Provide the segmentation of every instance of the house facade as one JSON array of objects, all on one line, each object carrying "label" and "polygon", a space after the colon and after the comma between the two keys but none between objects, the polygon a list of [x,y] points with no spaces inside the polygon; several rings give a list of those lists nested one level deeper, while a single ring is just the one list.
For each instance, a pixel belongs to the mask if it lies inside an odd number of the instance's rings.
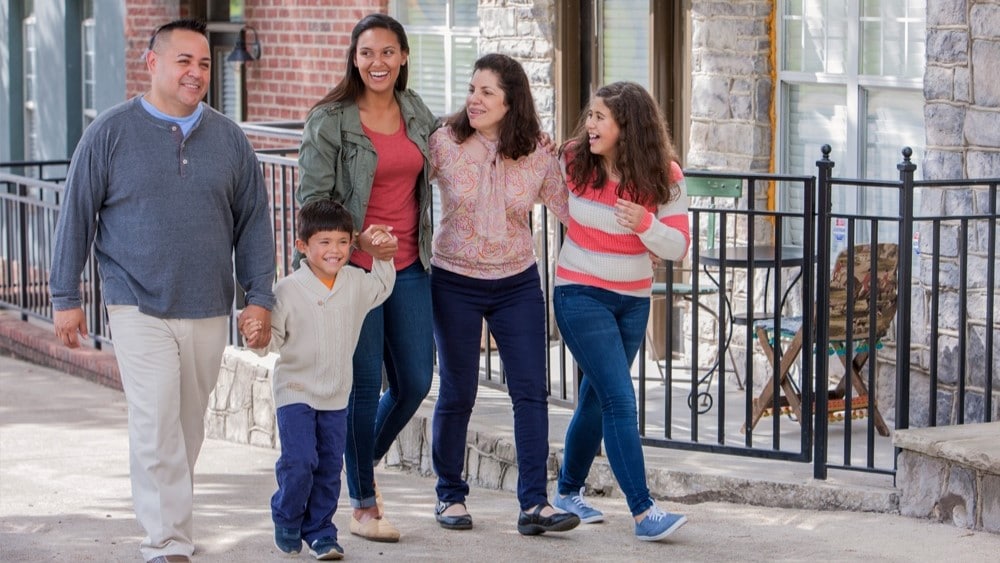
[{"label": "house facade", "polygon": [[[366,12],[389,12],[406,25],[411,45],[411,83],[437,114],[460,109],[472,63],[481,53],[504,52],[520,60],[529,75],[543,125],[558,141],[569,136],[592,90],[604,83],[625,79],[642,83],[662,105],[686,168],[814,175],[822,144],[831,145],[836,177],[893,179],[904,145],[913,148],[918,177],[933,179],[1000,176],[1000,5],[991,0],[576,0],[363,0],[338,2],[253,0],[0,0],[0,117],[0,161],[68,158],[86,125],[102,111],[145,90],[148,84],[142,56],[154,27],[178,16],[208,20],[215,70],[208,102],[237,121],[295,123],[342,76],[351,27]],[[959,326],[957,286],[946,280],[934,285],[921,266],[931,253],[920,225],[913,244],[915,281],[912,349],[915,392],[930,384],[929,310],[932,295],[942,298],[949,324],[937,343],[945,356],[962,335],[982,344],[969,347],[968,365],[983,365],[987,331],[994,333],[993,374],[1000,374],[1000,332],[981,308],[971,308],[964,326]],[[927,190],[919,196],[919,210],[933,215],[984,210],[989,203],[981,191]],[[758,209],[802,209],[802,194],[768,182],[749,195]],[[892,213],[897,200],[877,195],[848,194],[834,204],[855,212]],[[982,281],[991,259],[981,245],[969,277]],[[251,56],[240,64],[226,61],[241,38]],[[771,222],[754,227],[756,242],[775,242]],[[981,401],[966,404],[965,420],[986,418]],[[800,244],[802,233],[793,226],[782,230],[783,244]],[[957,418],[954,405],[939,405],[937,424]],[[992,419],[998,419],[1000,378],[995,380]],[[974,299],[986,293],[985,283],[973,284]],[[954,385],[954,378],[936,376],[938,386]],[[891,353],[885,355],[886,374],[893,374]],[[915,413],[911,425],[932,422]],[[891,396],[892,384],[885,384],[879,393]],[[982,394],[986,382],[971,385]]]}]

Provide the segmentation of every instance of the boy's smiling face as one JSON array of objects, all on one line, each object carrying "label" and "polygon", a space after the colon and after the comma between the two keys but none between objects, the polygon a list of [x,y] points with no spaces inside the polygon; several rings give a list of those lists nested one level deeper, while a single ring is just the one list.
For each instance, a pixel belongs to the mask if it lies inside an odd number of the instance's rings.
[{"label": "boy's smiling face", "polygon": [[338,272],[349,260],[353,238],[351,233],[337,230],[316,231],[307,242],[296,238],[296,247],[305,257],[312,272],[320,279],[328,284],[336,279]]}]

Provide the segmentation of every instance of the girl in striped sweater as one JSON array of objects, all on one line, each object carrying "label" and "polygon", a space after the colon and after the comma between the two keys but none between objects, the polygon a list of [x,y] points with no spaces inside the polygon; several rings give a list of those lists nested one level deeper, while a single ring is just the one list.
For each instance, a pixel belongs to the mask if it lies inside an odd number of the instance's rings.
[{"label": "girl in striped sweater", "polygon": [[583,522],[600,522],[604,516],[582,499],[583,486],[603,436],[613,473],[627,498],[638,539],[649,541],[661,540],[686,523],[686,516],[661,511],[649,496],[638,428],[636,400],[630,370],[646,330],[653,274],[649,253],[667,260],[680,260],[686,254],[690,239],[683,177],[664,119],[655,101],[641,86],[630,82],[618,82],[601,87],[595,94],[574,138],[565,144],[562,155],[569,192],[570,224],[558,261],[554,299],[556,319],[563,338],[584,374],[574,415],[567,432],[555,506],[577,514]]}]

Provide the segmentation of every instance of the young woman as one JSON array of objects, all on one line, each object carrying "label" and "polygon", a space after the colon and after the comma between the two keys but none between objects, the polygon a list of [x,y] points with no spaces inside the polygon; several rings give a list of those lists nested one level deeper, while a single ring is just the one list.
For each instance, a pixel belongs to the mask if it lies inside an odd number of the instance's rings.
[{"label": "young woman", "polygon": [[[343,204],[362,228],[351,263],[370,271],[373,259],[383,259],[395,252],[396,286],[387,301],[367,315],[353,359],[354,381],[348,408],[348,428],[345,462],[349,494],[354,511],[350,525],[351,533],[375,541],[398,541],[399,531],[383,516],[375,486],[373,469],[429,392],[433,367],[433,351],[429,268],[431,233],[427,141],[437,121],[418,95],[406,88],[409,46],[401,23],[384,14],[370,14],[358,22],[352,32],[344,79],[311,109],[304,130],[299,159],[301,184],[296,196],[301,205],[320,198],[330,198]],[[388,229],[398,240],[374,245],[371,235],[379,229]],[[381,394],[383,365],[390,389]]]},{"label": "young woman", "polygon": [[661,511],[649,495],[637,422],[637,406],[630,370],[646,330],[653,274],[649,252],[669,261],[682,259],[690,241],[683,176],[664,119],[655,101],[640,85],[620,81],[597,89],[574,138],[564,146],[563,156],[570,195],[569,205],[571,220],[557,266],[554,297],[556,319],[563,338],[584,373],[576,408],[567,432],[555,506],[578,515],[586,522],[600,521],[603,515],[585,502],[580,494],[603,436],[608,460],[635,519],[635,533],[640,540],[654,541],[664,538],[686,522],[686,516]]},{"label": "young woman", "polygon": [[497,343],[514,409],[514,430],[518,467],[519,533],[527,535],[569,530],[579,524],[579,517],[553,509],[548,503],[546,485],[548,446],[545,310],[528,213],[541,200],[564,224],[567,219],[567,196],[557,159],[538,144],[540,128],[527,77],[519,63],[505,55],[489,54],[476,61],[466,104],[430,137],[430,153],[442,199],[442,221],[434,237],[431,280],[434,314],[434,334],[439,356],[440,393],[434,410],[432,456],[438,478],[436,519],[446,529],[470,529],[473,521],[464,504],[470,488],[463,477],[467,430],[478,387],[481,336],[484,318]]}]

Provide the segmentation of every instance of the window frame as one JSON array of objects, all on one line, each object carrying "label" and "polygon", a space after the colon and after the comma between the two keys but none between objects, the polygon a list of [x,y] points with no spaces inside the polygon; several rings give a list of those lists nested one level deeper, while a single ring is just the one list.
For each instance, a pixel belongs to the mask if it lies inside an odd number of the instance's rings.
[{"label": "window frame", "polygon": [[[444,107],[439,110],[432,107],[432,111],[446,115],[458,110],[465,101],[464,91],[456,91],[459,73],[468,74],[469,70],[456,68],[453,45],[456,38],[464,38],[471,39],[477,43],[476,55],[478,59],[478,40],[481,36],[479,27],[455,25],[455,5],[453,0],[445,0],[445,25],[412,24],[402,15],[404,12],[403,5],[407,0],[391,0],[388,5],[389,13],[404,26],[411,46],[410,61],[411,68],[420,68],[419,59],[413,52],[414,37],[425,35],[440,37],[443,43],[445,62],[444,66],[445,78],[443,82],[443,91]],[[417,91],[424,97],[425,101],[429,98],[424,91]]]},{"label": "window frame", "polygon": [[37,79],[38,21],[32,10],[22,21],[23,55],[22,71],[23,79],[22,83],[24,128],[23,129],[23,151],[25,160],[40,160],[39,147],[39,132],[37,96]]},{"label": "window frame", "polygon": [[[811,173],[803,170],[793,170],[788,151],[791,145],[789,128],[793,120],[790,110],[790,89],[796,86],[809,85],[843,86],[845,92],[844,105],[846,113],[844,139],[831,138],[825,142],[833,146],[840,142],[845,149],[836,161],[837,175],[843,177],[886,178],[867,168],[868,102],[870,92],[896,90],[923,95],[923,74],[917,77],[869,75],[862,74],[862,61],[863,47],[861,40],[863,24],[872,21],[871,16],[861,17],[861,2],[847,2],[845,53],[843,57],[844,73],[816,72],[784,69],[788,52],[786,28],[786,10],[790,0],[778,0],[776,5],[777,69],[776,107],[779,108],[778,139],[775,161],[776,169],[785,173]],[[839,211],[854,213],[881,205],[860,190],[849,190],[839,203]],[[783,209],[793,208],[791,194],[779,186],[778,202]],[[924,153],[925,138],[918,138],[910,144],[915,153]],[[786,230],[784,244],[796,244],[795,236],[801,239],[801,234]],[[816,160],[821,155],[816,146]],[[806,162],[815,161],[806,157]]]}]

